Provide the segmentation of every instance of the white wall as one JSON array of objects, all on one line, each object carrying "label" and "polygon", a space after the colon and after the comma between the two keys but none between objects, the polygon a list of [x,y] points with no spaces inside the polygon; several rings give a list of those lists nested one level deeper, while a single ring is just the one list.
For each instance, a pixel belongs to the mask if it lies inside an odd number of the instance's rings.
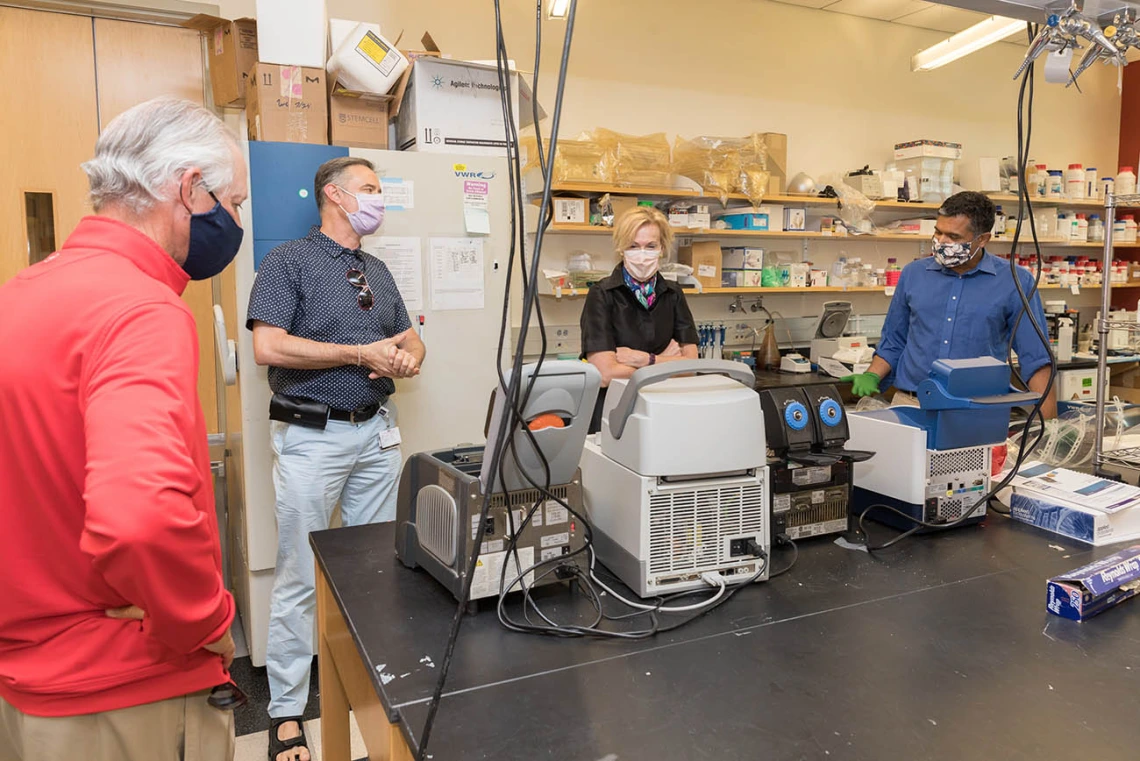
[{"label": "white wall", "polygon": [[[963,142],[966,156],[1012,155],[1015,145],[1016,84],[1011,77],[1022,57],[1022,45],[997,44],[931,73],[911,73],[910,55],[946,37],[943,33],[760,0],[581,0],[575,34],[565,103],[563,135],[599,126],[635,133],[662,131],[673,134],[743,134],[753,131],[779,131],[789,135],[789,170],[818,174],[886,161],[893,143],[918,137]],[[1038,89],[1033,157],[1054,166],[1076,160],[1102,169],[1116,165],[1119,108],[1115,68],[1096,66],[1081,76],[1082,92],[1042,83]],[[404,34],[403,46],[414,47],[427,29],[445,52],[461,58],[494,58],[493,6],[486,0],[328,0],[329,16],[379,22],[389,38]],[[533,68],[534,3],[529,0],[502,0],[509,53],[523,70]],[[564,23],[545,21],[540,100],[550,109]],[[221,0],[223,15],[254,15],[254,0]]]}]

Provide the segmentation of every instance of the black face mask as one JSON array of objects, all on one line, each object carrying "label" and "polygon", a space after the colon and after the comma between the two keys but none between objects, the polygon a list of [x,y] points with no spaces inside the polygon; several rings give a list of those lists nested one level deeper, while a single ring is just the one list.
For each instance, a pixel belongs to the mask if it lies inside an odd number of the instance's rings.
[{"label": "black face mask", "polygon": [[186,260],[181,266],[192,280],[204,280],[209,279],[221,273],[235,257],[239,250],[243,239],[244,231],[217,199],[214,193],[209,192],[216,205],[209,211],[204,213],[192,213],[190,223],[189,248]]}]

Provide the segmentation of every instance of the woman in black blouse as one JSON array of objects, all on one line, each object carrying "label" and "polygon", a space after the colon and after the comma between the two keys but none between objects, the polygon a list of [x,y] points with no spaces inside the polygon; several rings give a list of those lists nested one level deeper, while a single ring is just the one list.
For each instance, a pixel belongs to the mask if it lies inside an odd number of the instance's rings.
[{"label": "woman in black blouse", "polygon": [[581,316],[582,356],[600,371],[603,387],[595,409],[591,432],[599,431],[605,390],[613,379],[628,378],[639,368],[662,362],[697,358],[697,329],[681,288],[658,273],[659,265],[672,244],[673,234],[665,216],[655,208],[640,206],[625,213],[615,224],[613,234],[614,248],[623,259],[608,277],[591,287]]}]

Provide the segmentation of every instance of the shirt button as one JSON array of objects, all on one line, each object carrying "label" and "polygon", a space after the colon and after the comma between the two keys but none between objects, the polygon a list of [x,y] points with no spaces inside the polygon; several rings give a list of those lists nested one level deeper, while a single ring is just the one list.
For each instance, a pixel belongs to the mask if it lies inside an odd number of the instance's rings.
[{"label": "shirt button", "polygon": [[944,344],[948,344],[948,340],[944,340]]},{"label": "shirt button", "polygon": [[952,318],[949,318],[948,316],[947,321],[952,321]]},{"label": "shirt button", "polygon": [[951,298],[954,299],[952,300],[956,300],[958,298],[955,296]]}]

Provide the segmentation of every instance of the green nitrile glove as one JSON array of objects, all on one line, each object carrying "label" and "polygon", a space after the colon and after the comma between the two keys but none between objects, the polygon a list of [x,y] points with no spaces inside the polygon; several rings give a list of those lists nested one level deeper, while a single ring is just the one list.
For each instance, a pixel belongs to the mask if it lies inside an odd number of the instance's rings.
[{"label": "green nitrile glove", "polygon": [[846,376],[839,379],[843,382],[851,382],[854,395],[861,397],[872,396],[880,393],[879,386],[880,380],[879,376],[872,372],[868,371],[861,374],[855,374]]}]

